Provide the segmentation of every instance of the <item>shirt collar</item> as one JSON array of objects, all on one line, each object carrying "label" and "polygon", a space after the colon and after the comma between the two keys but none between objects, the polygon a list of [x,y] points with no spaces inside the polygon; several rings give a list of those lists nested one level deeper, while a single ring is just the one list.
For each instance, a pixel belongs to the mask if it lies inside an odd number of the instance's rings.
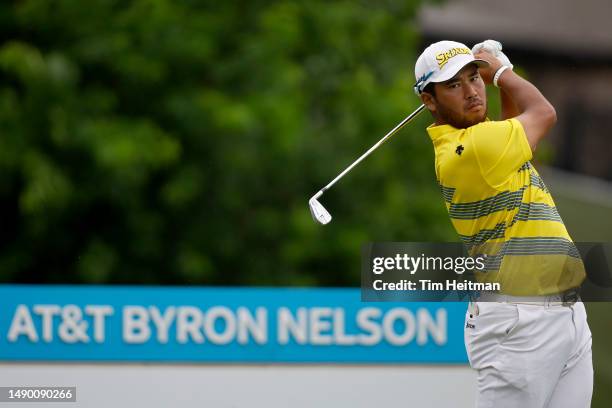
[{"label": "shirt collar", "polygon": [[[448,124],[441,125],[437,125],[434,123],[427,127],[426,129],[433,142],[440,137],[451,132],[454,132],[460,130]],[[489,117],[485,118],[485,122],[490,121]],[[464,130],[466,129],[461,129]]]},{"label": "shirt collar", "polygon": [[449,124],[439,125],[431,124],[433,125],[428,126],[426,130],[433,142],[434,141],[440,137],[450,132],[457,131],[457,129],[450,125]]}]

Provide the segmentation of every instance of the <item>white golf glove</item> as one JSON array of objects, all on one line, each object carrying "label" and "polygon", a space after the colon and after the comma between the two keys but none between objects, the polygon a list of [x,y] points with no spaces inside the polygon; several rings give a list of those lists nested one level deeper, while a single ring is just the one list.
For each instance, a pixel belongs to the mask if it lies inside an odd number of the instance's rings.
[{"label": "white golf glove", "polygon": [[502,52],[502,45],[500,42],[493,40],[489,39],[485,41],[477,44],[472,48],[472,53],[476,53],[481,51],[485,51],[491,54],[497,58],[503,65],[513,69],[513,65],[510,61],[508,57]]}]

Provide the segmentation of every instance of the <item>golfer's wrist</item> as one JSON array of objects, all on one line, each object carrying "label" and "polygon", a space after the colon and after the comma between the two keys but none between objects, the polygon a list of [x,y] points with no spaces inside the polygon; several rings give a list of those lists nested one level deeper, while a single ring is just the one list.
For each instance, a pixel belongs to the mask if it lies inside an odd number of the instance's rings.
[{"label": "golfer's wrist", "polygon": [[494,86],[499,88],[500,86],[500,78],[502,77],[503,73],[507,71],[512,70],[509,66],[503,65],[496,70],[493,76],[492,82]]}]

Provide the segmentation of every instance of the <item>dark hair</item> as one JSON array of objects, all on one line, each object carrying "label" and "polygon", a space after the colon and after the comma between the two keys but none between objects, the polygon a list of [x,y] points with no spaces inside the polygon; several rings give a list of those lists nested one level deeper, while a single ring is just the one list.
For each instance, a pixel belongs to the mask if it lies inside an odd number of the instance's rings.
[{"label": "dark hair", "polygon": [[433,96],[435,97],[435,83],[432,82],[428,84],[427,85],[423,90],[423,92],[425,92],[429,93]]}]

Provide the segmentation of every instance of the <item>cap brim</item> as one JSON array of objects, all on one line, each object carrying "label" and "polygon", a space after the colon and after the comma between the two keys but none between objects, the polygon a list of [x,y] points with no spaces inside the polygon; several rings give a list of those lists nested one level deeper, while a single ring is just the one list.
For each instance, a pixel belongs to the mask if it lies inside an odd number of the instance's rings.
[{"label": "cap brim", "polygon": [[479,68],[483,68],[489,66],[489,64],[487,61],[480,59],[475,59],[459,64],[452,69],[448,69],[438,73],[441,75],[432,77],[429,83],[437,83],[446,81],[452,78],[460,71],[465,67],[470,64],[475,63]]}]

